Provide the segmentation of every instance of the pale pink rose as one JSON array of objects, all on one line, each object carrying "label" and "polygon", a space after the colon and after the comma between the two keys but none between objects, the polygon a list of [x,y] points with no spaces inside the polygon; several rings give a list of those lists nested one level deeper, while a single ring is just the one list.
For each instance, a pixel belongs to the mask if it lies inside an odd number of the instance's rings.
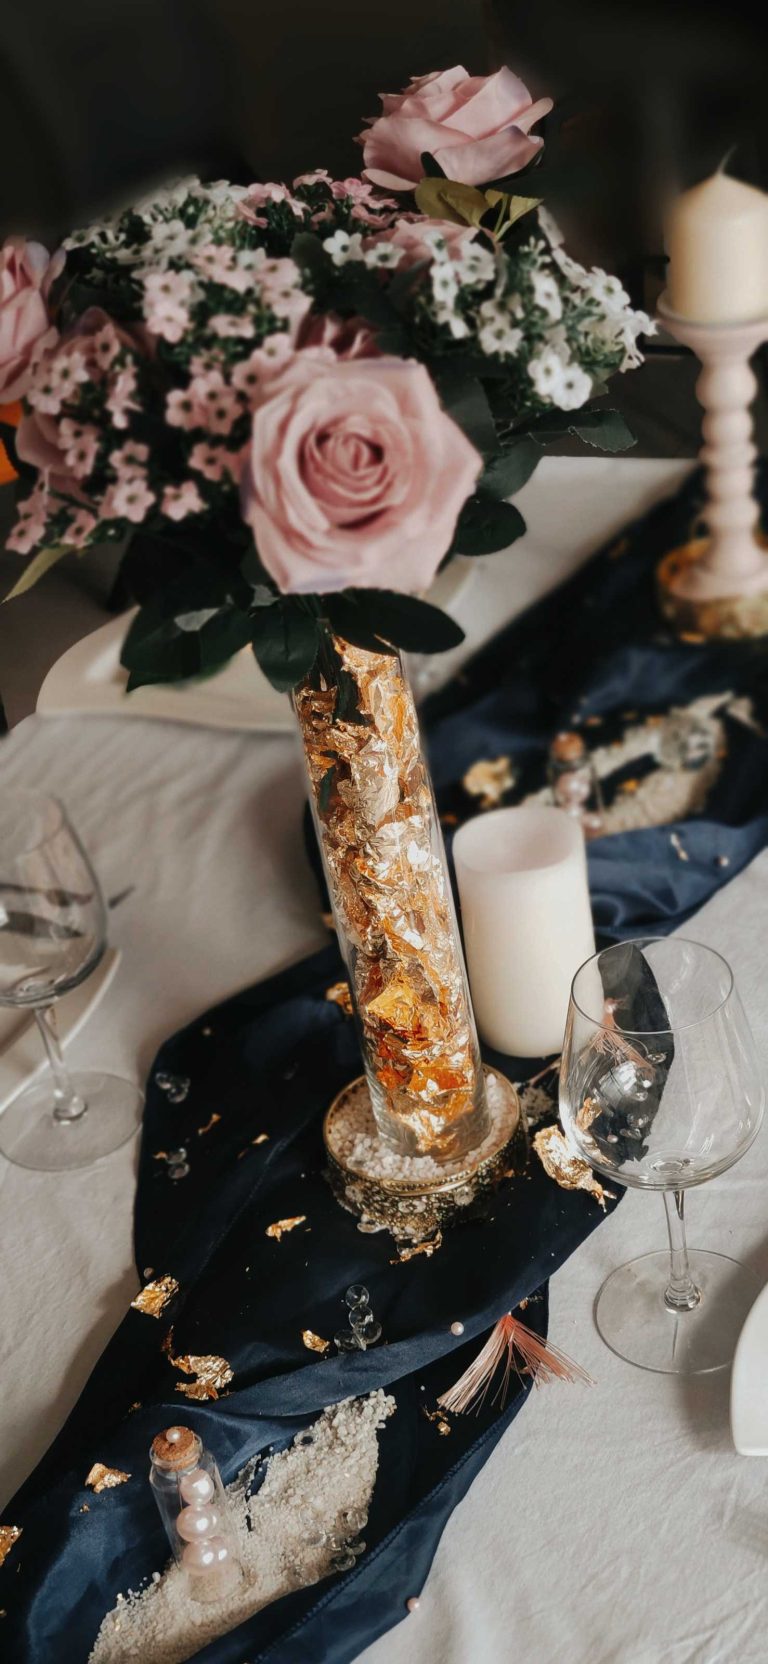
[{"label": "pale pink rose", "polygon": [[533,159],[544,141],[530,132],[534,124],[552,109],[552,100],[545,97],[534,102],[524,83],[506,67],[487,77],[470,77],[465,69],[458,67],[414,80],[401,94],[381,96],[383,112],[359,138],[363,145],[366,177],[373,183],[390,190],[411,190],[423,178],[422,153],[431,154],[448,179],[477,186],[519,171]]},{"label": "pale pink rose", "polygon": [[434,261],[434,247],[425,239],[425,233],[434,233],[440,235],[444,241],[446,258],[451,261],[460,261],[477,234],[477,228],[416,214],[401,216],[393,227],[364,239],[363,248],[367,250],[385,245],[392,245],[403,251],[397,270],[405,270],[423,260]]},{"label": "pale pink rose", "polygon": [[268,382],[253,417],[252,436],[243,467],[243,510],[265,567],[283,593],[327,592],[352,587],[386,587],[412,593],[426,588],[451,543],[457,517],[481,470],[483,461],[459,428],[442,409],[428,371],[417,362],[385,357],[318,364],[317,352],[297,353],[281,375]]},{"label": "pale pink rose", "polygon": [[39,244],[12,236],[0,247],[0,403],[12,402],[22,397],[27,390],[31,365],[40,353],[57,339],[57,330],[52,326],[47,307],[47,297],[52,283],[63,268],[65,255],[61,251],[51,259],[45,249]]},{"label": "pale pink rose", "polygon": [[296,348],[302,350],[318,348],[331,349],[336,358],[347,359],[381,357],[375,334],[362,318],[354,317],[344,319],[333,313],[312,314],[300,332]]}]

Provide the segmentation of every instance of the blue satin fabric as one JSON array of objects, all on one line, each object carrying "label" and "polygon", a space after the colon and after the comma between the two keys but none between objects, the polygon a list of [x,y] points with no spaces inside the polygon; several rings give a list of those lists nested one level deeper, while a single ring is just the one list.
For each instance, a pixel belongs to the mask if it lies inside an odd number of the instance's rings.
[{"label": "blue satin fabric", "polygon": [[[503,1413],[491,1402],[476,1416],[456,1417],[448,1438],[423,1413],[471,1362],[495,1319],[530,1295],[525,1321],[546,1333],[546,1280],[601,1220],[592,1198],[559,1190],[534,1161],[525,1180],[512,1181],[445,1240],[437,1255],[396,1264],[388,1235],[363,1235],[333,1200],[322,1176],[321,1115],[336,1091],[360,1069],[352,1025],[324,992],[344,972],[335,945],[204,1016],[164,1046],[150,1076],[136,1205],[136,1265],[178,1278],[180,1294],[159,1320],[129,1310],[52,1448],[2,1516],[25,1532],[0,1573],[3,1655],[16,1664],[84,1664],[105,1610],[164,1562],[165,1540],[146,1482],[148,1444],[158,1429],[183,1418],[213,1447],[227,1481],[254,1452],[284,1445],[328,1403],[382,1386],[393,1394],[398,1410],[380,1435],[380,1469],[365,1537],[369,1548],[353,1570],[281,1599],[197,1655],[208,1664],[343,1664],[405,1614],[405,1601],[419,1590],[450,1512],[526,1398],[517,1384]],[[549,737],[576,716],[601,715],[600,742],[620,732],[629,710],[657,713],[704,693],[728,689],[751,695],[759,716],[768,714],[764,648],[747,644],[696,647],[677,644],[661,629],[652,602],[652,565],[660,551],[687,537],[699,505],[695,485],[629,531],[621,552],[604,552],[571,582],[506,631],[424,712],[440,808],[451,820],[475,811],[460,781],[475,760],[509,753],[521,772],[516,796],[541,783]],[[666,828],[601,839],[590,847],[590,875],[599,928],[605,939],[674,928],[760,849],[768,836],[768,740],[729,722],[729,753],[705,814],[679,828],[690,860],[679,861]],[[301,1344],[304,1327],[330,1339],[344,1321],[343,1292],[353,1281],[367,1285],[383,1341],[365,1354],[318,1357]],[[172,1323],[174,1353],[213,1353],[227,1357],[235,1373],[229,1394],[214,1403],[188,1403],[174,1390],[182,1378],[161,1347]],[[96,1496],[83,1488],[94,1460],[128,1471],[129,1483]],[[153,1152],[184,1144],[190,1152],[191,1174],[174,1184]],[[156,1084],[157,1070],[191,1079],[187,1100],[174,1107]],[[278,1242],[265,1236],[268,1223],[303,1213],[308,1221]],[[517,1078],[532,1072],[536,1061],[488,1057]],[[221,1120],[198,1139],[213,1110]],[[461,1339],[449,1332],[457,1318],[466,1326]]]}]

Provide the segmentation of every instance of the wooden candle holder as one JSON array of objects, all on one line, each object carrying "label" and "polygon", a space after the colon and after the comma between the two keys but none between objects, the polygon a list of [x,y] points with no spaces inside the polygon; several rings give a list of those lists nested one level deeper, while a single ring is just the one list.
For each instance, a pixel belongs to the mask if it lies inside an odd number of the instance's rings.
[{"label": "wooden candle holder", "polygon": [[768,544],[758,531],[759,511],[753,488],[755,454],[750,409],[758,387],[749,361],[760,344],[768,340],[768,317],[726,325],[693,322],[667,310],[662,299],[658,315],[665,330],[694,351],[703,365],[695,390],[703,408],[701,460],[706,470],[707,503],[702,515],[709,533],[667,553],[658,566],[657,581],[661,610],[681,634],[703,637],[740,638],[768,634]]}]

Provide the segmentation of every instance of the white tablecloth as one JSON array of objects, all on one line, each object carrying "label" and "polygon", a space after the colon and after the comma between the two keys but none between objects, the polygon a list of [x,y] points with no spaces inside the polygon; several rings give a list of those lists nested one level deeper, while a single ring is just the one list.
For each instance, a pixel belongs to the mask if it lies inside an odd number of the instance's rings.
[{"label": "white tablecloth", "polygon": [[[683,1664],[763,1664],[768,1652],[768,1509],[762,1465],[736,1456],[729,1439],[726,1374],[686,1384],[631,1369],[603,1348],[592,1323],[593,1295],[610,1267],[665,1240],[662,1205],[652,1197],[631,1195],[551,1283],[551,1336],[594,1374],[595,1389],[551,1387],[534,1394],[449,1522],[417,1611],[364,1654],[365,1664]],[[300,838],[303,783],[298,753],[290,738],[226,734],[147,720],[28,718],[0,747],[0,782],[34,784],[64,797],[110,895],[134,884],[136,889],[111,916],[111,935],[125,954],[117,979],[71,1050],[72,1061],[143,1077],[161,1040],[207,1005],[312,950],[326,940]],[[134,1146],[87,1171],[59,1176],[32,1174],[0,1164],[0,1508],[52,1440],[137,1286],[130,1248]],[[594,545],[682,477],[686,464],[592,458],[546,462],[525,490],[532,532],[506,556],[483,563],[467,599],[473,645],[575,566]],[[687,930],[725,952],[735,968],[764,1059],[768,1062],[768,989],[761,971],[768,918],[768,854],[716,896]],[[765,1134],[738,1167],[691,1198],[691,1240],[743,1257],[768,1278],[768,1234],[764,1223],[768,1148]],[[403,1567],[402,1604],[413,1593]]]}]

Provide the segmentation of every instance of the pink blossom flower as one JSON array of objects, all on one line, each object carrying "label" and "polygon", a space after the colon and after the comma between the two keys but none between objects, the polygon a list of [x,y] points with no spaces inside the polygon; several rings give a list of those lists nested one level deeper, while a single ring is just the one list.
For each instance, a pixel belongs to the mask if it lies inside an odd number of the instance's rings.
[{"label": "pink blossom flower", "polygon": [[197,417],[196,425],[214,433],[227,434],[240,413],[240,406],[235,392],[228,384],[220,370],[213,370],[204,375],[193,378],[187,390]]},{"label": "pink blossom flower", "polygon": [[397,270],[405,270],[425,259],[432,261],[435,257],[434,242],[428,238],[441,237],[444,245],[444,258],[453,261],[460,260],[478,233],[476,228],[416,214],[410,214],[399,217],[394,226],[364,239],[363,246],[364,250],[392,245],[403,252]]},{"label": "pink blossom flower", "polygon": [[368,361],[331,361],[321,369],[311,352],[297,353],[281,375],[267,382],[253,418],[252,436],[243,467],[243,513],[254,534],[263,563],[283,593],[324,592],[352,586],[396,588],[410,593],[427,587],[451,542],[457,517],[482,468],[482,458],[442,408],[426,367],[414,361],[382,357]]},{"label": "pink blossom flower", "polygon": [[100,445],[100,432],[94,425],[80,423],[64,418],[59,425],[59,434],[66,464],[70,468],[77,479],[85,479],[92,472]]},{"label": "pink blossom flower", "polygon": [[193,429],[200,425],[198,407],[189,387],[181,389],[173,389],[166,395],[165,415],[168,425],[188,430]]},{"label": "pink blossom flower", "polygon": [[220,482],[230,471],[228,459],[231,455],[223,446],[211,444],[201,441],[194,446],[189,457],[189,465],[208,479],[215,482]]},{"label": "pink blossom flower", "polygon": [[190,320],[189,307],[192,297],[193,281],[191,272],[150,272],[144,279],[144,291],[143,312],[149,331],[173,344],[181,340]]},{"label": "pink blossom flower", "polygon": [[196,269],[202,272],[209,281],[226,283],[234,262],[234,251],[228,244],[208,243],[195,250],[191,257],[192,263]]},{"label": "pink blossom flower", "polygon": [[122,429],[128,427],[129,413],[140,409],[140,405],[133,397],[137,387],[136,369],[133,365],[129,365],[117,373],[112,383],[106,402],[106,407],[111,415],[115,427]]},{"label": "pink blossom flower", "polygon": [[433,156],[448,179],[476,186],[523,169],[541,148],[542,139],[530,133],[535,123],[552,109],[552,100],[545,97],[534,102],[524,83],[506,67],[489,76],[470,77],[464,67],[458,66],[416,79],[400,94],[382,96],[382,112],[359,138],[364,150],[365,175],[373,184],[397,191],[412,190],[424,174],[420,158],[425,152]]},{"label": "pink blossom flower", "polygon": [[89,375],[85,353],[75,340],[60,343],[53,351],[48,353],[33,370],[27,392],[27,400],[32,407],[47,415],[55,415],[59,413],[63,404],[75,398],[78,385],[88,381]]},{"label": "pink blossom flower", "polygon": [[308,212],[308,205],[293,196],[284,184],[266,183],[253,183],[237,205],[237,215],[253,225],[264,226],[268,223],[266,218],[257,211],[268,204],[285,203],[297,218],[303,218]]},{"label": "pink blossom flower", "polygon": [[100,369],[105,372],[109,369],[121,350],[121,341],[117,330],[110,320],[92,336],[91,349],[94,358]]},{"label": "pink blossom flower", "polygon": [[47,299],[52,283],[63,268],[65,256],[61,251],[51,259],[43,246],[35,242],[26,243],[21,237],[11,237],[0,247],[0,403],[12,402],[23,396],[27,391],[31,366],[40,353],[54,343],[58,334],[49,317]]},{"label": "pink blossom flower", "polygon": [[41,491],[48,490],[72,497],[85,504],[87,499],[76,477],[67,461],[60,433],[60,425],[53,416],[37,410],[33,410],[23,417],[16,434],[16,450],[20,459],[38,469],[41,476]]},{"label": "pink blossom flower", "polygon": [[105,519],[122,518],[137,524],[144,520],[149,509],[156,500],[155,493],[148,488],[145,472],[141,471],[122,475],[106,494],[102,506],[102,514]]},{"label": "pink blossom flower", "polygon": [[74,516],[68,525],[65,536],[65,541],[74,547],[82,547],[89,541],[97,526],[97,521],[95,516],[87,510],[79,510]]},{"label": "pink blossom flower", "polygon": [[251,338],[254,334],[254,325],[252,320],[245,315],[227,314],[214,314],[209,321],[209,326],[216,335],[222,338]]},{"label": "pink blossom flower", "polygon": [[19,517],[4,541],[8,551],[22,555],[27,555],[41,543],[45,535],[47,521],[45,514],[23,515],[23,504],[19,509]]},{"label": "pink blossom flower", "polygon": [[111,465],[117,473],[124,477],[137,473],[142,474],[149,457],[149,449],[148,445],[132,440],[128,440],[119,448],[111,452],[109,459]]},{"label": "pink blossom flower", "polygon": [[194,481],[188,480],[178,487],[172,486],[166,487],[163,495],[161,504],[162,512],[174,521],[180,521],[191,513],[201,512],[206,506]]}]

